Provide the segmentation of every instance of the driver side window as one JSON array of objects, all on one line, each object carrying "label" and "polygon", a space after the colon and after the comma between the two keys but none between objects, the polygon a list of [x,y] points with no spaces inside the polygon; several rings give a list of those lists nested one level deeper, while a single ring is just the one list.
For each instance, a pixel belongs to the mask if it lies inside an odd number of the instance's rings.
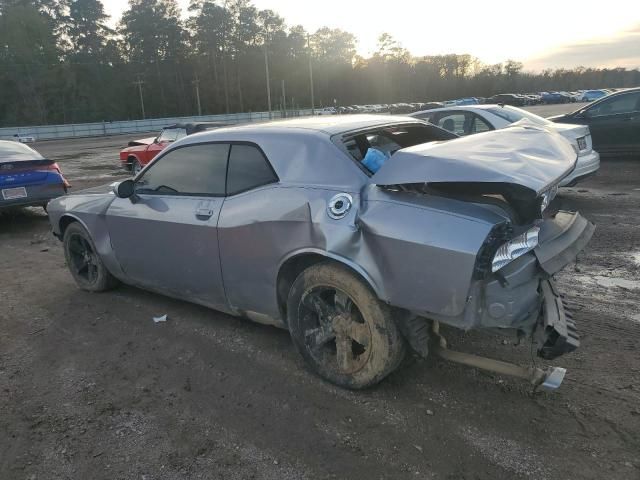
[{"label": "driver side window", "polygon": [[587,110],[589,116],[596,116],[622,114],[634,112],[640,110],[640,92],[633,92],[635,93],[624,94],[605,100]]},{"label": "driver side window", "polygon": [[136,192],[144,194],[202,196],[225,196],[225,187],[227,162],[230,144],[199,144],[181,147],[171,150],[146,168],[141,177],[136,183]]}]

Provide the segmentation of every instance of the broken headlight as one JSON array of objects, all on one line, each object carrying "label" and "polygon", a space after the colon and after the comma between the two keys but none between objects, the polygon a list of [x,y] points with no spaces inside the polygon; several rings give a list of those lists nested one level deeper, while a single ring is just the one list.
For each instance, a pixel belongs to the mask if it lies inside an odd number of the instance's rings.
[{"label": "broken headlight", "polygon": [[539,227],[532,227],[532,228],[512,239],[500,247],[497,251],[492,262],[492,272],[496,272],[517,258],[534,249],[538,244]]}]

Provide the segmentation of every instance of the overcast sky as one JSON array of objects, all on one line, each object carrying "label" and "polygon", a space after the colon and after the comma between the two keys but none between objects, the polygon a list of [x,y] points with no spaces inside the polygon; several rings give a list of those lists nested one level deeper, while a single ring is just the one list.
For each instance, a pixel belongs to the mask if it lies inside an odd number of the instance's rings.
[{"label": "overcast sky", "polygon": [[[454,53],[469,53],[488,63],[496,63],[511,59],[523,61],[526,68],[539,70],[546,67],[613,66],[640,67],[640,3],[636,0],[538,0],[534,2],[510,0],[253,0],[254,5],[260,9],[272,9],[284,17],[288,25],[302,24],[310,33],[323,26],[344,29],[358,36],[358,52],[366,56],[375,50],[377,37],[387,31],[415,55]],[[127,0],[103,0],[106,9],[115,23],[127,5]],[[189,0],[178,0],[185,13]]]}]

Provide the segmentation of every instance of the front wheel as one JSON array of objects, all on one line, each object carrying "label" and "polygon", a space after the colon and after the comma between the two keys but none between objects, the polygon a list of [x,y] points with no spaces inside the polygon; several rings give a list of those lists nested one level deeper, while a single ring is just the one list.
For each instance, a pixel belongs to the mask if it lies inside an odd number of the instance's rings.
[{"label": "front wheel", "polygon": [[80,288],[87,291],[98,292],[111,289],[118,285],[118,280],[110,274],[104,265],[97,252],[94,244],[89,234],[79,222],[69,224],[64,233],[63,243],[66,262],[75,281]]},{"label": "front wheel", "polygon": [[132,161],[131,165],[131,169],[134,176],[138,174],[142,169],[143,168],[139,161],[138,160],[134,158]]},{"label": "front wheel", "polygon": [[312,370],[325,379],[342,387],[358,389],[376,384],[398,367],[406,355],[405,342],[391,315],[391,309],[379,300],[369,286],[347,268],[331,263],[322,263],[310,267],[301,273],[292,285],[287,302],[288,326],[295,346]]}]

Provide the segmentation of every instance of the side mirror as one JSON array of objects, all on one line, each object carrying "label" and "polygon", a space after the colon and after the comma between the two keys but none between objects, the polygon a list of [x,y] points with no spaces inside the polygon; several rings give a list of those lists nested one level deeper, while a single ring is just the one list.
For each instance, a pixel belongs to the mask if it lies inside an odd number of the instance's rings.
[{"label": "side mirror", "polygon": [[115,195],[119,198],[131,198],[135,193],[135,183],[132,179],[128,179],[123,181],[116,184],[113,189]]},{"label": "side mirror", "polygon": [[159,137],[155,137],[153,141],[154,145],[155,144],[159,143]]}]

